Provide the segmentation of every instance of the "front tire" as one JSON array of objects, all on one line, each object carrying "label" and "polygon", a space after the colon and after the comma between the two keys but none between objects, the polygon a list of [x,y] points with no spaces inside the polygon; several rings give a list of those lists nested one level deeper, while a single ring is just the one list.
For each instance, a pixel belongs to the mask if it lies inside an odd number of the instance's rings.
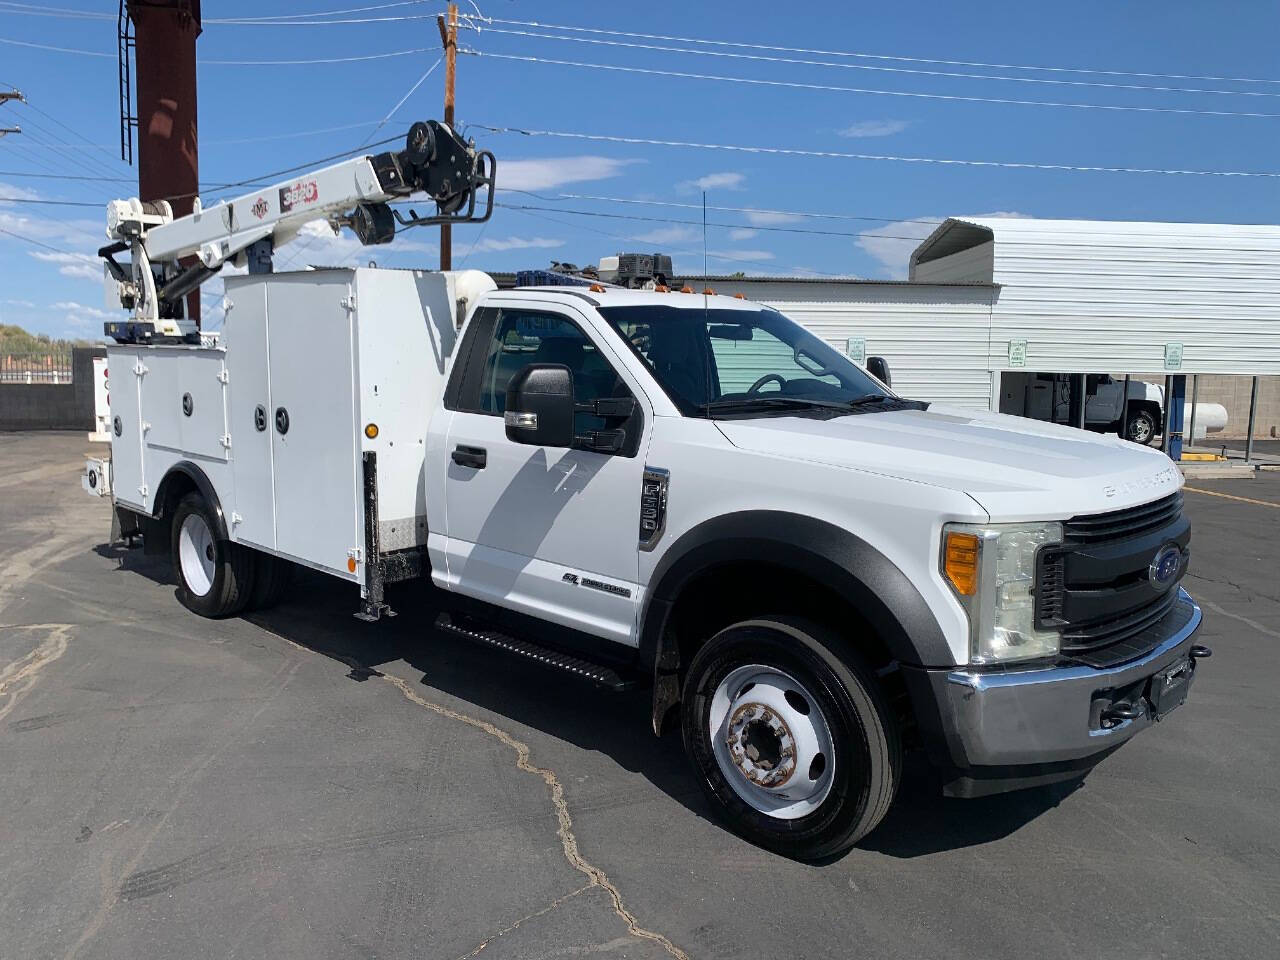
[{"label": "front tire", "polygon": [[1149,409],[1141,408],[1130,411],[1126,428],[1126,440],[1142,445],[1150,445],[1156,436],[1157,426],[1156,418]]},{"label": "front tire", "polygon": [[203,498],[196,492],[183,497],[174,513],[171,531],[171,551],[179,601],[188,609],[204,617],[219,618],[232,615],[240,611],[248,601],[254,578],[254,560],[252,552],[240,545],[216,538],[212,512]]},{"label": "front tire", "polygon": [[717,633],[694,657],[685,680],[682,703],[684,741],[708,799],[734,830],[755,844],[804,861],[830,856],[853,846],[882,820],[894,798],[901,773],[901,747],[897,726],[887,708],[874,675],[862,658],[837,636],[816,625],[780,616],[740,622]]}]

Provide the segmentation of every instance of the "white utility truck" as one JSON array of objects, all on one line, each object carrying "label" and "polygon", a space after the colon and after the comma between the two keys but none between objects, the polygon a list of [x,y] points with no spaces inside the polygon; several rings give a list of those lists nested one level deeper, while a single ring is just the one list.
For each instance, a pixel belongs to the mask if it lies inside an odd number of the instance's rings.
[{"label": "white utility truck", "polygon": [[[899,785],[904,749],[926,751],[952,795],[973,796],[1076,777],[1183,702],[1205,648],[1193,642],[1202,613],[1181,586],[1190,551],[1178,470],[1160,453],[1118,440],[1027,419],[932,406],[901,397],[778,311],[709,292],[552,287],[497,291],[487,275],[367,268],[253,273],[227,280],[227,319],[221,337],[204,336],[160,315],[180,310],[179,260],[223,242],[188,218],[128,216],[113,219],[112,239],[132,247],[132,268],[117,265],[135,312],[112,348],[112,500],[121,530],[172,556],[180,601],[202,616],[227,616],[278,598],[290,564],[301,564],[358,586],[363,619],[389,614],[384,584],[409,580],[440,592],[438,630],[609,685],[651,684],[654,731],[678,711],[686,747],[708,798],[734,829],[763,846],[802,858],[826,857],[855,843],[884,818]],[[419,183],[429,150],[350,162],[344,175],[316,174],[325,215],[350,223],[355,203],[381,204],[399,193],[365,188],[367,170],[398,168],[406,185]],[[275,197],[317,194],[292,183],[198,214],[234,237],[243,209],[263,204],[261,228],[284,222]],[[493,160],[476,160],[471,182],[492,184]],[[297,221],[257,236],[278,244]],[[159,313],[151,289],[171,288]],[[151,288],[138,267],[163,275]]]}]

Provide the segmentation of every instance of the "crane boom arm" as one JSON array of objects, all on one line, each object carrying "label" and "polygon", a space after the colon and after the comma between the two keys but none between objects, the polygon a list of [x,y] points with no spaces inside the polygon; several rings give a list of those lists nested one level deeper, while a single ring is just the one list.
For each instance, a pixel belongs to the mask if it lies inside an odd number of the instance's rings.
[{"label": "crane boom arm", "polygon": [[[132,322],[107,324],[107,333],[118,340],[187,339],[198,336],[195,323],[182,317],[182,299],[231,260],[244,265],[253,246],[259,244],[249,268],[269,270],[269,253],[295,238],[305,223],[324,218],[337,229],[346,225],[366,245],[390,242],[398,229],[427,224],[486,221],[492,213],[496,160],[490,152],[477,150],[442,123],[430,121],[413,124],[402,151],[357,157],[317,169],[204,209],[196,198],[193,213],[175,219],[168,201],[145,203],[137,199],[111,201],[107,209],[107,235],[113,242],[99,251],[106,262],[108,286],[123,307],[133,311]],[[436,203],[437,212],[426,217],[391,209],[389,202],[423,192]],[[130,264],[117,263],[114,256],[130,250]]]}]

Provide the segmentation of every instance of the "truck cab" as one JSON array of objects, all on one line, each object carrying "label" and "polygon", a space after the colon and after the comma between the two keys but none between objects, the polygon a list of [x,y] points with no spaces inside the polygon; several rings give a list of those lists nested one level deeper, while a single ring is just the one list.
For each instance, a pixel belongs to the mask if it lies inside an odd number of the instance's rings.
[{"label": "truck cab", "polygon": [[[359,583],[367,599],[390,569],[441,591],[441,630],[606,682],[638,680],[651,686],[653,729],[678,722],[701,788],[734,829],[765,847],[805,859],[829,856],[855,843],[881,822],[899,787],[904,751],[923,751],[952,795],[973,796],[1076,777],[1182,703],[1206,648],[1193,643],[1202,613],[1181,585],[1191,553],[1177,470],[1163,454],[1118,439],[1020,418],[906,399],[778,311],[735,297],[602,286],[497,290],[471,276],[364,270],[245,277],[228,286],[233,305],[223,343],[211,348],[151,346],[134,363],[154,370],[173,358],[227,389],[224,458],[252,475],[289,460],[277,451],[308,436],[327,466],[284,489],[264,479],[257,504],[239,501],[234,471],[140,459],[150,501],[117,503],[172,546],[180,597],[200,613],[229,614],[258,586],[249,561],[277,555]],[[255,343],[261,325],[271,363],[278,357],[269,331],[299,323],[318,336],[308,346],[323,383],[299,369],[280,373],[295,399],[280,403],[254,366],[260,347],[236,357],[238,337]],[[330,529],[323,559],[244,538],[274,497],[279,539],[282,496],[310,539]],[[225,576],[244,580],[234,599],[214,609],[203,601]],[[181,526],[204,509],[205,538],[183,540]],[[204,476],[165,494],[173,469]],[[175,397],[184,376],[156,376]],[[392,543],[393,515],[413,533]]]}]

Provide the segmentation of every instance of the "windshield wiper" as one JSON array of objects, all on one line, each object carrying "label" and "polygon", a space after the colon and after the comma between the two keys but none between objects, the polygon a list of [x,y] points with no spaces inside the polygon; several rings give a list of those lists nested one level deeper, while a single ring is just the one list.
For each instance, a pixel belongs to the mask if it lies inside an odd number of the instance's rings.
[{"label": "windshield wiper", "polygon": [[846,406],[853,407],[883,403],[892,399],[888,395],[882,394],[869,394],[857,397],[847,402]]},{"label": "windshield wiper", "polygon": [[776,408],[791,408],[798,409],[809,408],[844,409],[845,404],[799,397],[783,396],[757,396],[718,400],[698,405],[697,409],[703,413],[741,409]]}]

